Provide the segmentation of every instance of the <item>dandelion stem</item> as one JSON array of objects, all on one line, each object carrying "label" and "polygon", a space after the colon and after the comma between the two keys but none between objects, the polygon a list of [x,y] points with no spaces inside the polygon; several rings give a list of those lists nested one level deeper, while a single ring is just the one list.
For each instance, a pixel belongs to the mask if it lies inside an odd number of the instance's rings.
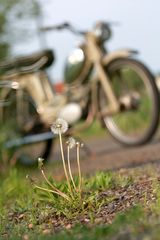
[{"label": "dandelion stem", "polygon": [[66,169],[66,165],[65,162],[63,149],[62,138],[60,129],[59,128],[59,133],[60,147],[62,159],[64,171],[68,185],[70,192],[72,195],[72,191],[71,186],[69,180],[68,174]]},{"label": "dandelion stem", "polygon": [[69,153],[70,149],[68,145],[67,147],[67,153],[68,167],[69,173],[73,186],[75,190],[77,190],[75,184],[74,180],[73,179],[71,168],[70,161],[70,154]]},{"label": "dandelion stem", "polygon": [[61,196],[62,197],[68,200],[69,202],[69,197],[65,194],[64,193],[60,193],[56,191],[49,189],[45,189],[47,188],[40,187],[36,185],[34,185],[36,188],[41,190],[49,192],[54,193]]},{"label": "dandelion stem", "polygon": [[[41,169],[41,172],[44,178],[50,187],[54,189],[56,191],[61,195],[65,194],[62,192],[53,185],[47,178],[45,174],[43,169]],[[67,196],[67,195],[66,194],[66,196]]]},{"label": "dandelion stem", "polygon": [[80,143],[79,142],[76,144],[77,148],[76,146],[77,152],[77,163],[78,167],[79,181],[79,191],[81,192],[82,181],[81,172],[80,164],[79,155],[80,155],[79,152],[80,147]]}]

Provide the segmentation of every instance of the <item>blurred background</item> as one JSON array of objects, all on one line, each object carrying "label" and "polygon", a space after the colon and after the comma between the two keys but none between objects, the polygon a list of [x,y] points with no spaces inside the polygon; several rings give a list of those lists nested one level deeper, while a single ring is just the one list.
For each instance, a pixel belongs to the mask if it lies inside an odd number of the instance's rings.
[{"label": "blurred background", "polygon": [[113,36],[108,45],[109,50],[127,47],[139,50],[140,53],[138,58],[142,60],[155,74],[159,72],[160,61],[159,63],[160,49],[159,45],[160,41],[160,30],[159,25],[160,17],[159,13],[160,9],[160,4],[158,0],[149,1],[141,0],[111,0],[87,1],[83,0],[79,1],[69,0],[68,1],[58,0],[0,0],[0,30],[1,34],[0,39],[0,58],[11,57],[29,54],[45,48],[50,48],[55,51],[56,61],[49,70],[52,81],[56,82],[63,81],[63,67],[67,56],[73,48],[76,45],[80,42],[80,38],[66,31],[60,32],[54,32],[40,33],[39,28],[40,26],[56,24],[66,21],[70,22],[79,29],[88,29],[92,27],[97,20],[112,21],[118,23],[113,26]]}]

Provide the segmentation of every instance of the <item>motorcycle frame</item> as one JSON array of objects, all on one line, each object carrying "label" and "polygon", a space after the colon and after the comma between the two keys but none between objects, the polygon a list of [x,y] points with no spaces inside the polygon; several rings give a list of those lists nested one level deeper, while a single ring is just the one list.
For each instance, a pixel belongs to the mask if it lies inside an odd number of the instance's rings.
[{"label": "motorcycle frame", "polygon": [[[98,91],[97,89],[99,84],[101,85],[108,101],[108,104],[102,114],[103,116],[115,114],[120,111],[120,104],[115,95],[110,82],[110,79],[107,72],[107,65],[108,65],[112,62],[118,59],[124,58],[128,58],[138,53],[136,50],[128,49],[123,49],[119,50],[109,53],[104,53],[102,50],[101,43],[97,43],[97,41],[93,33],[92,32],[88,32],[85,37],[86,37],[85,47],[83,48],[85,57],[86,57],[84,69],[83,69],[81,74],[80,75],[75,81],[77,84],[83,82],[84,77],[87,75],[90,68],[93,64],[93,69],[95,69],[95,71],[94,75],[90,81],[93,86],[91,88],[92,109],[94,109],[93,113],[94,112],[98,113],[99,109],[98,108]],[[74,82],[73,85],[74,87]],[[96,105],[96,110],[95,108]]]},{"label": "motorcycle frame", "polygon": [[[120,104],[117,99],[112,88],[109,77],[107,73],[106,67],[112,62],[117,59],[122,58],[128,58],[133,55],[137,53],[137,51],[129,49],[124,49],[110,53],[104,53],[102,50],[101,44],[97,42],[97,40],[92,31],[85,34],[85,45],[84,52],[86,59],[85,65],[83,70],[79,77],[75,80],[75,84],[66,86],[66,90],[70,88],[75,88],[77,83],[81,84],[80,78],[83,82],[84,75],[88,74],[88,69],[92,64],[94,70],[95,68],[94,75],[89,83],[91,91],[91,110],[88,115],[87,119],[89,124],[98,111],[98,93],[97,88],[99,83],[101,85],[108,101],[107,107],[103,110],[102,115],[105,116],[117,113],[120,109]],[[24,111],[24,107],[21,101],[21,98],[25,89],[28,91],[36,105],[37,111],[42,117],[43,122],[47,125],[47,113],[45,109],[44,105],[54,101],[55,97],[53,90],[47,75],[45,71],[31,72],[27,72],[23,73],[18,73],[12,74],[8,76],[3,77],[3,80],[8,80],[13,82],[17,82],[16,88],[17,92],[16,96],[17,106],[17,117],[21,123],[22,113]],[[67,100],[64,94],[64,98],[62,98],[62,101],[57,108],[63,107]]]}]

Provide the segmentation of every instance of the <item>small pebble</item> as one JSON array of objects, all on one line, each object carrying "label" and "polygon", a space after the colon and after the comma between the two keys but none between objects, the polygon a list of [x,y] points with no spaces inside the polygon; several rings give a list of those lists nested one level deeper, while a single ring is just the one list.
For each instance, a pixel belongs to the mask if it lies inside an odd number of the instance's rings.
[{"label": "small pebble", "polygon": [[64,227],[67,229],[71,229],[72,225],[70,224],[69,224]]},{"label": "small pebble", "polygon": [[43,234],[45,234],[46,235],[51,233],[51,230],[49,229],[45,229],[44,231],[43,229]]},{"label": "small pebble", "polygon": [[23,236],[23,240],[29,240],[29,236],[26,234]]},{"label": "small pebble", "polygon": [[29,229],[33,229],[33,224],[31,222],[28,226]]}]

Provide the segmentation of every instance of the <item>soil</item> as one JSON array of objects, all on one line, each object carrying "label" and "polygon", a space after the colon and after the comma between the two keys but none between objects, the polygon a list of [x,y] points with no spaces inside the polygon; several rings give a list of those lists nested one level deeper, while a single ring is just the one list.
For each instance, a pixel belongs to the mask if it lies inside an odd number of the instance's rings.
[{"label": "soil", "polygon": [[[115,218],[117,214],[125,212],[140,203],[142,207],[145,206],[146,211],[148,206],[156,201],[156,195],[153,189],[153,182],[160,182],[160,178],[158,177],[152,178],[148,178],[147,174],[142,177],[138,176],[135,182],[132,183],[123,187],[114,187],[110,189],[105,191],[101,191],[97,197],[97,201],[105,200],[109,198],[114,198],[107,203],[103,204],[100,209],[95,209],[94,214],[94,220],[92,220],[88,214],[80,214],[74,218],[68,219],[62,215],[56,216],[52,206],[46,206],[49,211],[45,211],[38,212],[36,225],[41,227],[41,229],[44,229],[43,234],[53,234],[62,230],[63,229],[70,229],[78,223],[91,227],[101,224],[111,224]],[[20,223],[22,221],[27,217],[24,215],[28,213],[10,212],[8,218],[10,222]],[[119,173],[123,175],[127,175],[125,171],[120,170]],[[33,228],[32,224],[27,223],[29,228]],[[154,166],[157,170],[157,167],[154,163]],[[148,210],[149,213],[149,207]]]}]

